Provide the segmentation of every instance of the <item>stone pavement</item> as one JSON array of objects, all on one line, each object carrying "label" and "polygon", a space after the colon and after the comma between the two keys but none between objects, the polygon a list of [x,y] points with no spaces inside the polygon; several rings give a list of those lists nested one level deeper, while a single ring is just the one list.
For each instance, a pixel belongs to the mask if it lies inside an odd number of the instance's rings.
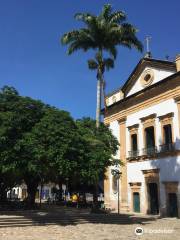
[{"label": "stone pavement", "polygon": [[[120,214],[122,215],[112,214],[90,214],[88,210],[69,209],[56,207],[51,209],[38,211],[28,211],[0,212],[0,240],[74,240],[126,240],[142,239],[151,240],[165,240],[180,239],[180,220],[171,218],[158,219],[154,217],[149,217],[140,215]],[[144,235],[138,236],[134,233],[137,227],[142,227],[144,231]]]}]

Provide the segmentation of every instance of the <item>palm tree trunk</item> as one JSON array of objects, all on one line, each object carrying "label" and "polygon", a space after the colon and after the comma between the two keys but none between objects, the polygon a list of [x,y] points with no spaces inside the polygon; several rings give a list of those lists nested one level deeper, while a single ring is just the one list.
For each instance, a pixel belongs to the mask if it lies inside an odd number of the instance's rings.
[{"label": "palm tree trunk", "polygon": [[101,117],[101,79],[99,75],[97,78],[97,98],[96,113],[96,127],[99,128]]},{"label": "palm tree trunk", "polygon": [[106,105],[105,92],[105,80],[103,78],[102,83],[102,92],[104,104],[104,108],[106,111]]}]

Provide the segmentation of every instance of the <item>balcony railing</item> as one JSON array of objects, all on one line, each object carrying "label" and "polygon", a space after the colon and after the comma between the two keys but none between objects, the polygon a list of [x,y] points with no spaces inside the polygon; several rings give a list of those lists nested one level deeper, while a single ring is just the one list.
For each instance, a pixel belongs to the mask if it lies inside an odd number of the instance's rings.
[{"label": "balcony railing", "polygon": [[135,150],[137,151],[128,151],[128,158],[135,158],[139,156],[139,150]]},{"label": "balcony railing", "polygon": [[152,146],[154,147],[143,148],[142,151],[142,155],[149,155],[147,156],[151,155],[150,156],[154,155],[158,153],[157,148],[156,146]]},{"label": "balcony railing", "polygon": [[169,143],[167,144],[159,145],[159,146],[158,150],[156,146],[152,147],[146,148],[143,148],[140,152],[139,150],[133,151],[128,151],[128,157],[129,159],[133,159],[134,157],[134,159],[141,156],[153,156],[157,154],[166,153],[167,151],[167,153],[171,152],[176,151],[175,144],[173,143]]},{"label": "balcony railing", "polygon": [[175,150],[175,144],[173,143],[167,143],[169,144],[164,144],[159,146],[159,151],[160,153],[165,152],[170,152]]}]

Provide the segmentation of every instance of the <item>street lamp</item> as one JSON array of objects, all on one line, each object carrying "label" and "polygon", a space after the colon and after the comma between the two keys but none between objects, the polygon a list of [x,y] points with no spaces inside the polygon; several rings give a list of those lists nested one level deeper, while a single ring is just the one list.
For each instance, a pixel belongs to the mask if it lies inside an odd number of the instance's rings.
[{"label": "street lamp", "polygon": [[121,172],[117,169],[113,169],[112,168],[111,173],[115,178],[117,181],[117,186],[118,200],[118,215],[120,213],[119,198],[119,180],[122,173],[123,172]]}]

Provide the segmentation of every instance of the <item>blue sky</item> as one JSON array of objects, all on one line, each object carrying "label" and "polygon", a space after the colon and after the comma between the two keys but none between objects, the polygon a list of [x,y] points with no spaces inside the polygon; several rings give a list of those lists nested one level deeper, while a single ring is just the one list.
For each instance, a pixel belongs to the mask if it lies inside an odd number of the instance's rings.
[{"label": "blue sky", "polygon": [[[96,77],[95,72],[90,72],[87,67],[87,59],[94,55],[91,53],[78,52],[71,56],[67,56],[66,51],[66,47],[61,46],[59,40],[62,34],[73,29],[80,27],[80,23],[75,21],[73,17],[76,12],[90,12],[95,14],[99,13],[104,3],[111,3],[115,10],[122,10],[126,12],[128,16],[128,21],[133,24],[140,30],[138,36],[142,42],[147,34],[152,36],[151,47],[153,58],[164,59],[167,54],[172,60],[178,52],[180,53],[179,42],[180,44],[180,0],[174,0],[169,1],[161,0],[113,0],[115,1],[94,0],[0,0],[0,87],[7,85],[13,86],[23,95],[38,99],[62,109],[69,111],[73,117],[78,118],[85,116],[95,117],[96,95]],[[143,55],[133,50],[124,49],[120,47],[117,60],[114,68],[104,76],[107,82],[107,93],[121,86]]]}]

